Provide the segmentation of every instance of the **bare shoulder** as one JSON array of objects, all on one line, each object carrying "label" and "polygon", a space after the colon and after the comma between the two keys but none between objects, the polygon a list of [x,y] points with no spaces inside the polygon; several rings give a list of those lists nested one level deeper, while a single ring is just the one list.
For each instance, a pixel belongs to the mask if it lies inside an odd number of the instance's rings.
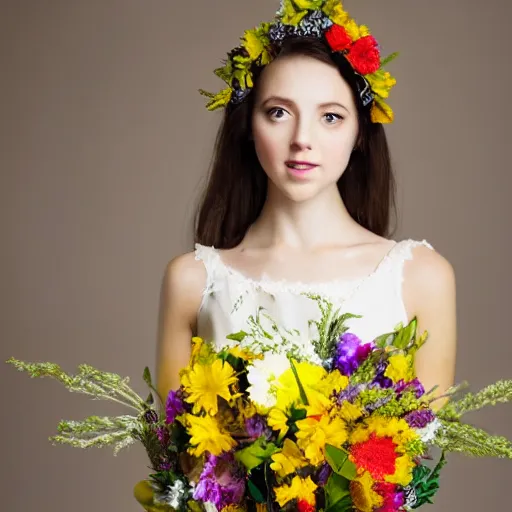
[{"label": "bare shoulder", "polygon": [[202,298],[202,294],[206,281],[206,270],[202,261],[196,259],[194,252],[189,252],[177,256],[173,258],[167,263],[162,280],[161,290],[163,302],[175,305],[180,310],[185,313],[189,313],[193,316],[197,311],[200,305]]},{"label": "bare shoulder", "polygon": [[454,267],[448,259],[436,250],[424,245],[418,245],[412,249],[412,258],[404,263],[404,299],[408,305],[408,310],[416,310],[421,309],[424,304],[436,300],[442,303],[453,302],[455,298],[456,281]]},{"label": "bare shoulder", "polygon": [[197,259],[194,252],[189,252],[177,256],[171,259],[166,266],[164,275],[164,279],[175,288],[184,290],[190,287],[194,288],[198,286],[201,288],[205,281],[206,276],[206,272],[203,262]]}]

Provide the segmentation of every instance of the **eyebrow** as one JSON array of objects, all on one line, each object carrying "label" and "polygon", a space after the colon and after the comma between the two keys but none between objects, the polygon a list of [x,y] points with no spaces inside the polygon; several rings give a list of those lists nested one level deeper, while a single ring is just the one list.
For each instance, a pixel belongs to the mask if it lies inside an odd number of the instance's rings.
[{"label": "eyebrow", "polygon": [[[283,104],[291,106],[295,106],[295,102],[292,100],[284,97],[276,96],[272,96],[262,101],[261,105],[264,105],[269,102],[274,102]],[[346,111],[349,112],[348,108],[342,104],[338,102],[326,102],[318,105],[319,108],[323,108],[335,106],[340,107]]]}]

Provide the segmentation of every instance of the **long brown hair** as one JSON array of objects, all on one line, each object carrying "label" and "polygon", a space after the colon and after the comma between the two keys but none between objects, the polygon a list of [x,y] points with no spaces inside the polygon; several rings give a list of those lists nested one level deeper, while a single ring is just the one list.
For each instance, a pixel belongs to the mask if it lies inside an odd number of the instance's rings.
[{"label": "long brown hair", "polygon": [[[238,105],[229,104],[226,108],[222,122],[217,134],[208,181],[195,216],[195,242],[223,249],[235,247],[241,242],[250,226],[260,216],[267,194],[267,177],[258,160],[251,137],[251,121],[260,69],[254,69],[254,87],[244,102]],[[338,68],[341,75],[352,89],[358,110],[359,128],[358,142],[346,169],[337,183],[343,202],[352,218],[365,228],[380,236],[390,236],[390,213],[396,214],[395,195],[396,185],[392,169],[386,136],[382,125],[370,121],[369,107],[364,107],[358,92],[358,81],[362,78],[355,74],[352,67],[340,53],[332,53],[325,42],[312,38],[298,37],[286,40],[277,52],[279,56],[302,55],[312,57]]]}]

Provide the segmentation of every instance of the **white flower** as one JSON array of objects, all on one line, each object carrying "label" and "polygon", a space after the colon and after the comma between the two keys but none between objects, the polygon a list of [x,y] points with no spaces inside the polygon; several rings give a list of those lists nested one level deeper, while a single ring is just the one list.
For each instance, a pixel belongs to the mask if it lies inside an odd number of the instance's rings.
[{"label": "white flower", "polygon": [[276,389],[277,381],[284,371],[291,367],[289,361],[285,354],[277,354],[267,353],[263,360],[254,360],[252,365],[248,369],[248,373],[247,378],[250,384],[248,392],[252,401],[259,405],[266,407],[271,407],[275,405],[276,401]]},{"label": "white flower", "polygon": [[203,504],[206,512],[217,512],[217,508],[215,504],[212,502],[204,502]]},{"label": "white flower", "polygon": [[423,442],[427,444],[434,440],[435,436],[436,438],[437,431],[443,426],[438,418],[436,418],[424,427],[420,429],[417,429],[417,433],[420,437]]},{"label": "white flower", "polygon": [[172,486],[168,486],[163,493],[155,492],[155,501],[167,504],[174,509],[178,509],[184,497],[186,492],[185,487],[185,483],[181,480],[177,479]]}]

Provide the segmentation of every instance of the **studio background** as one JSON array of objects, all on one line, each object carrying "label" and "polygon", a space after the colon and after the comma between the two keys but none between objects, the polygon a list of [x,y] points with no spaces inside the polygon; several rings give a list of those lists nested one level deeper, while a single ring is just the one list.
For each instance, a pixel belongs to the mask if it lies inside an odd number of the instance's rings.
[{"label": "studio background", "polygon": [[[278,0],[199,0],[179,2],[175,0],[3,0],[0,21],[0,172],[1,282],[0,325],[2,362],[11,356],[28,361],[55,361],[71,372],[82,362],[131,377],[133,386],[143,395],[147,392],[141,376],[144,365],[154,368],[159,291],[164,269],[169,259],[192,248],[191,217],[207,168],[221,112],[208,113],[196,89],[219,90],[223,84],[212,73],[245,30],[271,18],[278,7]],[[454,265],[457,279],[458,319],[457,381],[470,380],[474,390],[501,378],[511,378],[512,341],[509,332],[512,247],[511,235],[510,94],[511,3],[506,0],[434,0],[427,2],[404,0],[347,0],[344,7],[361,23],[367,24],[388,54],[398,49],[402,55],[388,67],[399,81],[390,98],[397,120],[387,128],[398,181],[400,222],[393,238],[426,239]],[[35,510],[48,512],[139,511],[132,494],[133,485],[147,475],[147,457],[139,444],[115,457],[109,449],[82,451],[64,446],[52,447],[47,440],[61,419],[81,419],[92,414],[120,414],[123,408],[71,394],[53,380],[31,380],[5,364],[0,370],[2,397],[2,452],[1,509],[12,512]],[[512,461],[470,459],[452,455],[442,477],[442,488],[431,511],[508,510]],[[512,438],[512,406],[501,406],[470,416],[474,424]]]}]

